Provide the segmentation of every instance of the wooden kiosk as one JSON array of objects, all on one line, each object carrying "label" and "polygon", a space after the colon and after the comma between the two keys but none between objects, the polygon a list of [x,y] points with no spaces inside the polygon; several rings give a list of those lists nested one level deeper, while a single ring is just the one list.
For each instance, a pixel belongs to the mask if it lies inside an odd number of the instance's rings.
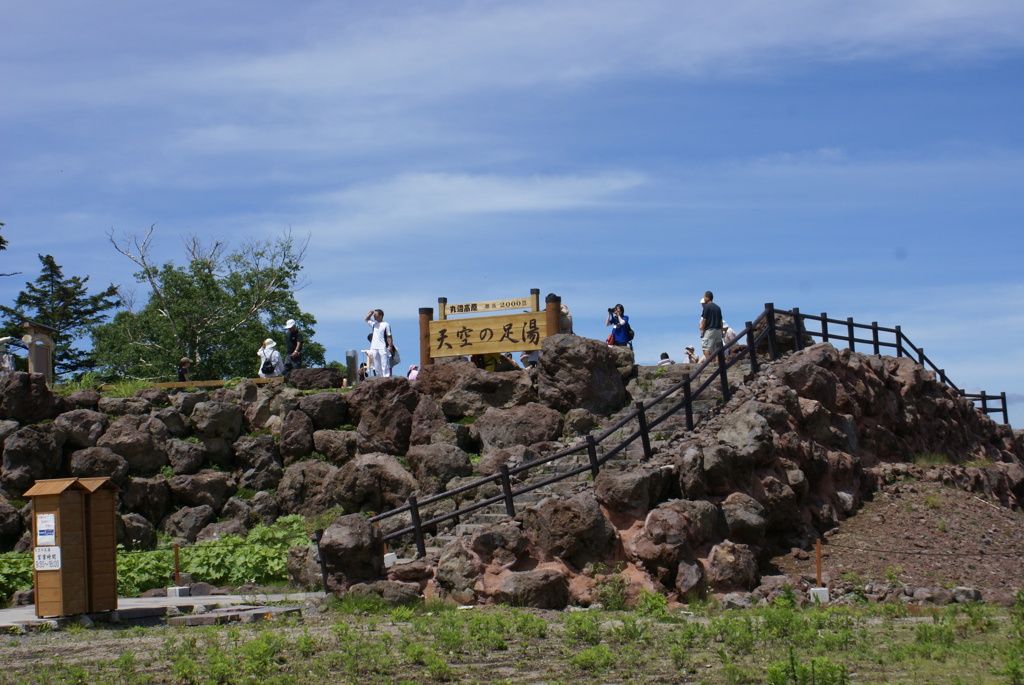
[{"label": "wooden kiosk", "polygon": [[38,480],[24,495],[32,499],[32,542],[36,616],[42,618],[111,610],[117,607],[116,538],[116,504],[114,495],[119,490],[106,478]]}]

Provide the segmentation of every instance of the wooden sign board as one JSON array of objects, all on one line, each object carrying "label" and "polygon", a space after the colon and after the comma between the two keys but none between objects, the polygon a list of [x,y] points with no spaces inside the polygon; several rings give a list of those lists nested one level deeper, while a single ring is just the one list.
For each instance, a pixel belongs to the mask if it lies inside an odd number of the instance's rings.
[{"label": "wooden sign board", "polygon": [[430,358],[540,349],[543,339],[548,336],[545,312],[528,312],[483,317],[439,320],[429,322]]}]

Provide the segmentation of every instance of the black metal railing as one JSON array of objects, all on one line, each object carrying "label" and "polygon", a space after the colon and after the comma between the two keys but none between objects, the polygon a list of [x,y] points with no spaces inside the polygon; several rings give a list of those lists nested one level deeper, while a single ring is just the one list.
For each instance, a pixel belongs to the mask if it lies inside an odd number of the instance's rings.
[{"label": "black metal railing", "polygon": [[[797,310],[777,310],[772,303],[767,303],[763,312],[734,337],[727,341],[714,357],[699,363],[686,377],[651,400],[637,402],[632,411],[596,436],[588,435],[584,442],[535,460],[513,467],[502,465],[498,473],[465,484],[457,488],[420,499],[411,496],[405,505],[374,516],[369,521],[377,523],[402,514],[409,513],[410,524],[383,535],[386,542],[412,533],[419,558],[426,555],[425,531],[443,523],[460,520],[463,516],[494,505],[503,504],[506,514],[511,517],[516,513],[516,497],[589,471],[596,478],[602,466],[640,439],[645,460],[652,458],[650,431],[683,410],[687,430],[694,430],[694,404],[717,383],[724,403],[731,398],[729,370],[746,361],[750,374],[758,373],[760,363],[757,348],[765,346],[767,359],[774,361],[780,357],[780,333],[791,333],[793,350],[799,351],[806,346],[805,336],[813,341],[816,336],[826,342],[842,341],[854,352],[858,344],[870,346],[872,354],[879,355],[883,349],[895,351],[897,357],[907,356],[935,372],[941,381],[968,399],[981,401],[980,410],[986,413],[1001,412],[1007,424],[1006,394],[966,394],[950,381],[946,374],[905,337],[899,327],[885,328],[873,322],[869,325],[855,323],[851,317],[845,320],[831,319],[826,314],[808,315]],[[426,520],[421,515],[423,509],[434,503],[454,497],[491,483],[499,483],[502,492]],[[514,486],[514,479],[521,475],[582,452],[587,452],[587,463],[524,485]],[[636,428],[599,457],[597,447],[635,421]],[[792,327],[779,325],[778,318],[791,317]],[[651,419],[651,409],[660,409],[666,404],[666,408]],[[865,331],[870,332],[870,338],[858,337]],[[806,322],[816,322],[812,330]],[[839,327],[830,329],[830,323]]]}]

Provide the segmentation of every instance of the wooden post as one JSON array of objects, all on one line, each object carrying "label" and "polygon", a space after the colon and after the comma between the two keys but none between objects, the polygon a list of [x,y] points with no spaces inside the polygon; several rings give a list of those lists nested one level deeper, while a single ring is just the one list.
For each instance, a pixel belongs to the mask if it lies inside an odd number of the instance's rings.
[{"label": "wooden post", "polygon": [[793,308],[792,311],[794,326],[794,340],[795,350],[800,352],[803,348],[802,331],[802,318],[800,314],[799,308]]},{"label": "wooden post", "polygon": [[501,481],[507,517],[515,517],[515,508],[511,485],[510,473],[507,464],[502,464],[499,468],[501,476]]},{"label": "wooden post", "polygon": [[766,322],[768,329],[768,334],[769,354],[770,360],[774,361],[779,358],[776,331],[774,307],[773,303],[765,303]]},{"label": "wooden post", "polygon": [[848,317],[847,321],[849,348],[851,351],[855,351],[855,328],[854,321],[852,317]]},{"label": "wooden post", "polygon": [[546,316],[547,336],[551,336],[560,333],[561,297],[550,293],[545,300],[546,306],[545,310]]},{"label": "wooden post", "polygon": [[687,430],[692,431],[694,428],[694,421],[692,401],[691,379],[689,377],[684,380],[683,387]]},{"label": "wooden post", "polygon": [[431,343],[429,331],[429,325],[433,317],[433,308],[419,308],[419,328],[420,346],[419,365],[421,370],[429,365],[433,364],[433,360],[430,354],[430,349]]},{"label": "wooden post", "polygon": [[816,541],[816,579],[818,588],[822,586],[822,559],[821,540],[819,537]]},{"label": "wooden post", "polygon": [[539,296],[540,290],[535,288],[530,290],[530,304],[532,312],[540,312],[539,301]]},{"label": "wooden post", "polygon": [[438,321],[447,320],[447,298],[443,297],[438,297]]},{"label": "wooden post", "polygon": [[587,447],[592,476],[596,479],[599,473],[599,465],[596,450],[596,441],[592,435],[588,434],[586,438]]},{"label": "wooden post", "polygon": [[636,406],[638,412],[637,416],[645,460],[649,460],[653,455],[651,447],[648,427],[646,418],[644,405],[643,401],[637,401]]},{"label": "wooden post", "polygon": [[1002,404],[1003,424],[1009,424],[1008,417],[1007,400],[1005,390],[1000,395]]},{"label": "wooden post", "polygon": [[417,550],[417,558],[422,558],[426,556],[426,552],[424,536],[421,523],[421,519],[417,501],[415,496],[409,496],[408,501],[412,523],[414,530],[414,537]]},{"label": "wooden post", "polygon": [[901,328],[898,324],[893,328],[895,329],[896,345],[896,357],[904,357],[903,338]]},{"label": "wooden post", "polygon": [[880,349],[878,323],[873,321],[871,325],[872,330],[873,350],[873,354],[878,357],[881,354]]},{"label": "wooden post", "polygon": [[821,312],[822,334],[822,342],[828,342],[829,339],[828,334],[828,326],[827,315],[825,312]]},{"label": "wooden post", "polygon": [[753,324],[749,321],[744,324],[747,330],[747,346],[751,373],[754,374],[759,371],[759,366],[757,358],[756,348],[754,339]]},{"label": "wooden post", "polygon": [[723,403],[729,402],[730,394],[726,368],[726,360],[724,350],[720,348],[717,353],[717,357],[718,361],[721,387],[723,399]]}]

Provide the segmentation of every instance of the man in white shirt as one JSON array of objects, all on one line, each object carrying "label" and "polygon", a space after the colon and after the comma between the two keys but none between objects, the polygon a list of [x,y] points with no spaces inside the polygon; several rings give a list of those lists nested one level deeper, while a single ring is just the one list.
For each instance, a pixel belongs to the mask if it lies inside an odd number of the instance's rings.
[{"label": "man in white shirt", "polygon": [[371,309],[367,315],[365,320],[371,328],[370,355],[377,377],[391,377],[391,372],[390,354],[394,348],[391,330],[389,324],[383,320],[384,314],[382,309]]}]

